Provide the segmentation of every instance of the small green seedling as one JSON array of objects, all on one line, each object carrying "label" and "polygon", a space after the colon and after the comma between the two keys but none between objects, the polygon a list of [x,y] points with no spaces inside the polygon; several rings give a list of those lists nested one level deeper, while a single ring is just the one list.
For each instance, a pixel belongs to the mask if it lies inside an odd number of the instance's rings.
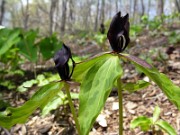
[{"label": "small green seedling", "polygon": [[169,134],[170,135],[177,135],[177,134],[174,128],[167,122],[163,120],[159,119],[159,116],[161,111],[159,107],[157,106],[156,106],[153,113],[153,117],[149,117],[151,118],[144,116],[140,116],[131,121],[130,128],[132,129],[136,129],[134,128],[140,127],[142,131],[151,131],[149,132],[153,135],[162,135],[163,133],[163,131]]}]

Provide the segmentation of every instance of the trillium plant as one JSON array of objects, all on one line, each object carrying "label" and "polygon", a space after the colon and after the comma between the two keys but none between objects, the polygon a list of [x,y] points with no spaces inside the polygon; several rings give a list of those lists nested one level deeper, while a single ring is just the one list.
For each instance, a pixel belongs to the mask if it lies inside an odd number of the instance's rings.
[{"label": "trillium plant", "polygon": [[[56,53],[54,57],[55,66],[62,80],[53,82],[44,86],[37,91],[25,104],[17,108],[9,107],[4,111],[0,113],[0,126],[7,128],[11,127],[17,123],[24,123],[32,113],[35,109],[39,108],[43,109],[45,105],[52,101],[53,97],[57,95],[60,90],[65,89],[73,116],[78,134],[81,135],[88,135],[97,117],[100,113],[103,108],[112,88],[116,87],[118,92],[119,106],[119,134],[122,135],[123,133],[123,107],[122,98],[123,100],[122,92],[126,90],[132,92],[144,88],[151,83],[140,80],[135,83],[123,83],[121,79],[123,75],[122,61],[129,61],[139,70],[148,76],[152,81],[158,85],[163,92],[174,105],[180,110],[180,87],[174,85],[170,79],[165,75],[159,72],[155,68],[139,58],[128,54],[122,53],[126,48],[130,42],[129,33],[129,15],[121,16],[121,12],[118,12],[113,18],[108,31],[107,36],[110,44],[113,51],[109,52],[105,52],[83,61],[78,63],[75,63],[72,57],[70,49],[64,43],[61,49]],[[70,89],[71,85],[75,85],[80,86],[79,101],[79,107],[77,112],[75,109],[71,98]]]}]

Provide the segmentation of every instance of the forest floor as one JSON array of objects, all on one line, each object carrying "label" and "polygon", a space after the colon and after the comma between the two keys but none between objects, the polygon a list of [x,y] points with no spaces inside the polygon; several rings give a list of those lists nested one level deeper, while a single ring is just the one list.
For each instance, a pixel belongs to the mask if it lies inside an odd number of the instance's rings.
[{"label": "forest floor", "polygon": [[[150,133],[145,133],[141,132],[139,128],[135,129],[134,131],[129,128],[131,120],[132,120],[138,116],[144,115],[150,117],[152,116],[154,108],[157,104],[161,109],[160,118],[168,122],[175,128],[179,135],[180,135],[180,113],[176,107],[172,104],[157,86],[152,81],[152,85],[142,90],[133,93],[123,92],[123,116],[124,120],[123,125],[124,131],[124,135],[150,135]],[[129,53],[133,55],[140,56],[142,57],[144,53],[144,58],[151,57],[153,65],[161,72],[165,73],[176,85],[180,86],[180,44],[170,48],[171,45],[166,45],[167,41],[167,37],[163,36],[157,37],[152,37],[142,36],[138,37],[134,43],[133,47],[129,48]],[[18,124],[13,127],[9,130],[0,128],[0,134],[3,135],[73,135],[77,133],[75,133],[74,122],[68,106],[61,106],[58,110],[54,111],[46,117],[40,117],[40,110],[37,110],[29,119],[25,124]],[[113,90],[106,102],[105,106],[95,123],[89,135],[118,135],[118,120],[119,116],[118,109],[118,96],[116,90]],[[137,73],[135,69],[129,62],[124,65],[125,73],[124,71],[123,82],[134,82],[141,79],[149,80],[145,75]],[[20,105],[26,101],[33,93],[34,89],[22,95],[16,94],[17,93],[8,92],[3,95],[4,98],[9,98],[11,104],[16,106]],[[88,52],[92,54],[91,50],[97,50],[101,51],[100,47],[96,45],[92,45],[88,51]],[[72,51],[80,54],[87,53],[85,49],[83,53],[78,52],[79,48],[78,50],[75,46]],[[156,53],[151,54],[147,56],[151,49],[157,49]],[[160,58],[159,53],[166,54],[168,58]],[[74,101],[76,108],[78,108],[78,100]]]}]

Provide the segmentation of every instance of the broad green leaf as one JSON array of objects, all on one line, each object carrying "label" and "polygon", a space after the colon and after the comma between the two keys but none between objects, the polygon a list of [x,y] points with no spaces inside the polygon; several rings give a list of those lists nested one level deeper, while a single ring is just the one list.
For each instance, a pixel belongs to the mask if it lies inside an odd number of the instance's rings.
[{"label": "broad green leaf", "polygon": [[79,82],[83,80],[82,79],[87,72],[89,68],[91,68],[95,63],[99,63],[102,59],[105,59],[111,56],[111,54],[106,54],[106,53],[104,54],[99,57],[94,57],[90,59],[84,61],[76,64],[73,74],[72,78]]},{"label": "broad green leaf", "polygon": [[1,85],[8,88],[9,90],[14,89],[16,88],[16,84],[13,82],[9,80],[3,80],[5,81],[1,81],[0,84]]},{"label": "broad green leaf", "polygon": [[23,85],[25,87],[31,87],[38,82],[37,81],[37,80],[32,79],[32,80],[24,82]]},{"label": "broad green leaf", "polygon": [[167,133],[170,135],[177,135],[176,131],[175,130],[170,124],[165,121],[161,120],[160,120],[155,123],[155,124],[165,131]]},{"label": "broad green leaf", "polygon": [[12,46],[18,42],[19,42],[20,38],[18,37],[20,32],[21,31],[14,29],[16,30],[12,30],[4,28],[5,29],[1,29],[0,32],[0,36],[1,34],[0,39],[0,56],[8,51]]},{"label": "broad green leaf", "polygon": [[29,80],[25,82],[22,83],[17,89],[17,91],[22,92],[24,92],[28,90],[28,88],[32,87],[35,83],[36,84],[39,86],[43,86],[57,80],[59,80],[59,75],[57,74],[52,74],[54,75],[50,74],[49,76],[43,74],[39,74],[36,79]]},{"label": "broad green leaf", "polygon": [[159,107],[157,106],[156,106],[153,113],[153,117],[152,120],[153,118],[153,123],[155,123],[159,118],[160,113],[161,111]]},{"label": "broad green leaf", "polygon": [[56,96],[49,102],[48,103],[48,104],[43,107],[42,112],[42,116],[44,116],[48,114],[49,114],[50,111],[53,110],[57,109],[59,106],[64,104],[65,98],[66,98],[64,93],[62,91],[58,91],[60,92],[56,95],[58,96]]},{"label": "broad green leaf", "polygon": [[[93,62],[87,60],[88,64],[83,63],[88,68],[83,67],[85,72],[87,72],[83,79],[80,89],[80,94],[79,98],[80,102],[79,113],[79,120],[81,132],[82,135],[88,135],[89,132],[93,124],[104,105],[108,96],[109,96],[111,90],[115,82],[122,74],[122,69],[120,66],[119,60],[118,56],[116,56],[105,54],[107,55],[103,55],[98,58],[96,58],[92,59]],[[98,60],[96,63],[95,61],[94,63],[94,59]],[[89,71],[85,71],[85,69],[87,70]]]},{"label": "broad green leaf", "polygon": [[54,98],[61,89],[63,87],[63,83],[51,83],[49,84],[44,86],[39,89],[32,97],[32,98],[25,103],[21,106],[16,108],[14,107],[8,107],[4,112],[0,112],[0,126],[4,127],[5,128],[10,128],[14,125],[18,123],[22,123],[26,122],[26,121],[31,114],[38,108],[43,108],[48,102]]},{"label": "broad green leaf", "polygon": [[27,32],[23,32],[22,30],[22,37],[21,41],[17,44],[17,46],[19,49],[21,54],[25,56],[26,58],[32,62],[36,62],[38,57],[37,56],[37,46],[35,44],[35,40],[37,36],[37,31],[31,30]]},{"label": "broad green leaf", "polygon": [[71,92],[70,94],[72,99],[79,99],[79,93],[75,93]]},{"label": "broad green leaf", "polygon": [[51,73],[50,77],[47,78],[48,81],[51,82],[55,81],[60,80],[59,74],[54,74],[52,75]]},{"label": "broad green leaf", "polygon": [[53,57],[56,51],[59,51],[57,50],[61,49],[62,45],[62,42],[60,41],[58,41],[57,36],[53,34],[52,36],[48,37],[46,37],[37,43],[37,44],[40,48],[40,52],[42,53],[44,59],[49,59]]},{"label": "broad green leaf", "polygon": [[[60,105],[64,105],[68,103],[67,95],[66,95],[61,91],[56,95],[58,96],[56,96],[49,102],[48,103],[48,104],[43,107],[42,112],[42,116],[44,116],[48,114],[49,114],[50,111],[57,109]],[[77,93],[69,93],[71,94],[71,98],[74,99],[78,99],[79,98],[79,94]]]},{"label": "broad green leaf", "polygon": [[27,81],[25,82],[17,88],[17,91],[22,92],[24,92],[28,90],[28,88],[32,87],[34,84],[37,84],[37,80],[32,79],[32,80]]},{"label": "broad green leaf", "polygon": [[136,67],[137,68],[148,76],[151,80],[155,82],[165,94],[171,102],[175,104],[180,111],[180,87],[179,87],[172,83],[172,82],[165,74],[161,73],[155,68],[150,65],[144,61],[134,56],[133,56],[126,54],[119,54],[123,57],[131,61]]},{"label": "broad green leaf", "polygon": [[105,41],[107,39],[107,35],[103,34],[96,34],[95,33],[94,38],[98,44],[102,45]]},{"label": "broad green leaf", "polygon": [[140,80],[136,83],[127,83],[122,86],[123,91],[124,90],[128,90],[126,91],[132,92],[140,90],[145,88],[150,85],[150,83],[142,80]]},{"label": "broad green leaf", "polygon": [[49,82],[45,77],[43,74],[39,74],[36,79],[38,82],[38,86],[42,86],[48,84]]},{"label": "broad green leaf", "polygon": [[51,82],[55,81],[60,80],[60,78],[58,74],[52,74],[54,75],[50,74],[50,76],[45,75],[43,74],[39,74],[36,79],[37,81],[38,86],[43,86]]},{"label": "broad green leaf", "polygon": [[132,129],[139,127],[140,127],[142,131],[148,131],[149,130],[151,125],[153,124],[151,118],[149,118],[145,116],[140,116],[131,121],[130,126],[131,130]]},{"label": "broad green leaf", "polygon": [[[17,69],[15,70],[11,71],[13,70],[8,71],[8,75],[12,76],[15,75],[24,76],[24,70],[23,72],[20,68],[19,70]],[[12,55],[12,54],[11,53],[11,55]]]},{"label": "broad green leaf", "polygon": [[25,92],[29,89],[28,88],[23,86],[23,84],[19,86],[18,85],[17,91],[21,92]]}]

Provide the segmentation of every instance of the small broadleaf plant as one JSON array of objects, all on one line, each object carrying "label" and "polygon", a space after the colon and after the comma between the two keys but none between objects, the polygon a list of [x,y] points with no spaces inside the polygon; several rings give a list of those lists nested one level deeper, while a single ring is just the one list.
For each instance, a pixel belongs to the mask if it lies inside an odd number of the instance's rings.
[{"label": "small broadleaf plant", "polygon": [[174,128],[167,122],[163,120],[159,119],[160,113],[161,112],[159,107],[157,106],[156,106],[153,113],[153,117],[140,116],[131,121],[130,127],[131,129],[135,129],[136,127],[140,127],[142,131],[147,131],[145,132],[150,131],[148,132],[154,135],[164,134],[163,133],[163,131],[169,134],[170,135],[177,135],[177,134]]},{"label": "small broadleaf plant", "polygon": [[[88,135],[97,117],[103,108],[108,97],[113,87],[117,87],[118,91],[119,107],[119,135],[123,135],[123,114],[122,91],[125,90],[132,92],[136,91],[140,89],[144,88],[150,84],[150,83],[141,80],[136,83],[128,83],[124,84],[121,80],[123,73],[122,62],[119,62],[124,60],[132,62],[133,65],[149,77],[153,81],[157,84],[172,103],[176,105],[179,110],[180,108],[180,87],[176,86],[167,76],[161,73],[155,68],[147,63],[143,60],[137,57],[127,54],[122,53],[126,48],[130,42],[129,33],[129,15],[121,16],[121,12],[118,12],[113,18],[109,28],[107,36],[109,40],[111,47],[114,50],[110,52],[105,52],[83,61],[79,63],[75,63],[72,58],[71,52],[69,47],[64,44],[61,49],[61,50],[56,53],[54,59],[56,68],[61,78],[61,81],[57,81],[46,85],[41,88],[34,94],[30,100],[20,107],[17,108],[9,107],[4,111],[0,113],[0,126],[7,128],[11,127],[17,123],[24,123],[27,119],[34,111],[35,109],[39,108],[43,109],[46,105],[53,100],[53,97],[57,95],[62,88],[65,88],[69,103],[72,114],[75,121],[76,128],[79,135]],[[70,85],[80,85],[79,102],[79,109],[77,115],[73,105],[70,93]],[[71,60],[73,66],[70,69],[68,61]]]}]

